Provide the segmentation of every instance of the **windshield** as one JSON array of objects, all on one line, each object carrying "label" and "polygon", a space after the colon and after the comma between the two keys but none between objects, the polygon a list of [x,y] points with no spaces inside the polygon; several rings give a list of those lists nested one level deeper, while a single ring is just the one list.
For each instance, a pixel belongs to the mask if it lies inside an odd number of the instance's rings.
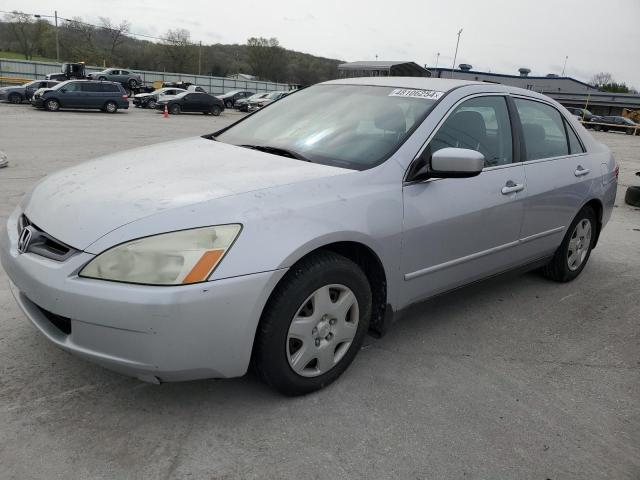
[{"label": "windshield", "polygon": [[257,93],[248,98],[248,100],[254,100],[265,97],[269,94],[266,93]]},{"label": "windshield", "polygon": [[186,92],[181,92],[176,95],[175,98],[178,99],[185,97],[189,92],[184,91]]},{"label": "windshield", "polygon": [[429,92],[422,90],[408,90],[377,86],[333,85],[317,85],[287,96],[250,116],[217,136],[216,140],[236,145],[269,146],[294,152],[312,162],[363,170],[379,164],[398,148],[415,126],[421,122],[435,103],[435,99],[416,94],[408,95],[404,92]]},{"label": "windshield", "polygon": [[52,90],[58,90],[64,87],[68,84],[72,82],[70,81],[65,81],[60,83],[59,83],[51,87]]},{"label": "windshield", "polygon": [[271,92],[273,93],[269,93],[265,98],[272,99],[278,98],[281,94],[282,96],[282,92]]}]

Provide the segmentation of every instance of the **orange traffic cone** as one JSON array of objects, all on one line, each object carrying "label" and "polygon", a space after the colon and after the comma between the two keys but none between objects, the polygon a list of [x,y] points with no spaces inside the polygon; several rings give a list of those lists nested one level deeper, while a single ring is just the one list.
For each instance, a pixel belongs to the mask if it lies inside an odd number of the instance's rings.
[{"label": "orange traffic cone", "polygon": [[166,103],[164,107],[163,116],[164,118],[168,118],[168,109]]}]

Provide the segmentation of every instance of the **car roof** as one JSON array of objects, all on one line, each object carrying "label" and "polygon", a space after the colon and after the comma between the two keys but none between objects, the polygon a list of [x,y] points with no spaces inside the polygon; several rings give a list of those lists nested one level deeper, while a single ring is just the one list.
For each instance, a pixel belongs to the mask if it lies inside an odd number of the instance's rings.
[{"label": "car roof", "polygon": [[321,84],[363,85],[380,86],[414,89],[425,89],[445,92],[461,86],[483,84],[483,82],[439,78],[417,77],[397,77],[392,76],[388,77],[365,77],[347,78],[328,81]]}]

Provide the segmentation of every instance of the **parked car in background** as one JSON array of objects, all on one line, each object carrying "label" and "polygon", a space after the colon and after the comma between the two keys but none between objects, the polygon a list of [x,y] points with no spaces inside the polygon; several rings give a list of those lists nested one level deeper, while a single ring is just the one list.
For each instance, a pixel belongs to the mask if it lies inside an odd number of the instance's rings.
[{"label": "parked car in background", "polygon": [[209,94],[200,92],[191,92],[187,91],[178,95],[171,99],[167,100],[159,100],[156,104],[156,110],[164,110],[165,105],[169,113],[174,114],[199,112],[216,116],[220,115],[224,109],[224,103],[219,99]]},{"label": "parked car in background", "polygon": [[58,84],[49,89],[39,89],[34,95],[31,102],[34,107],[43,108],[49,111],[56,111],[67,108],[78,109],[98,109],[108,113],[114,113],[119,109],[129,109],[128,96],[122,85],[116,82],[109,82],[82,80],[70,80]]},{"label": "parked car in background", "polygon": [[278,100],[283,97],[289,94],[291,92],[279,91],[269,93],[264,97],[253,100],[248,103],[248,111],[254,111],[263,107]]},{"label": "parked car in background", "polygon": [[26,100],[30,100],[35,92],[37,90],[41,88],[50,88],[57,84],[57,81],[47,80],[35,80],[21,85],[11,86],[0,88],[0,101],[7,101],[16,104],[20,103]]},{"label": "parked car in background", "polygon": [[87,76],[88,79],[105,81],[111,81],[119,83],[133,89],[137,88],[140,85],[142,85],[143,81],[141,76],[129,70],[114,68],[109,68],[99,72],[89,73]]},{"label": "parked car in background", "polygon": [[[287,395],[300,395],[325,387],[338,378],[355,358],[369,329],[382,334],[398,312],[434,296],[507,271],[539,268],[552,281],[567,282],[579,277],[613,212],[619,169],[609,149],[594,138],[559,104],[543,94],[504,85],[435,78],[369,77],[336,80],[309,87],[212,134],[116,153],[45,177],[23,198],[0,231],[0,259],[21,310],[47,339],[68,352],[151,383],[244,375],[251,364],[262,380]],[[582,285],[584,295],[597,286],[599,268]],[[374,365],[371,351],[361,372]]]},{"label": "parked car in background", "polygon": [[243,98],[236,101],[234,107],[238,110],[242,112],[248,112],[248,108],[249,102],[264,98],[269,94],[267,93],[257,93],[247,98]]},{"label": "parked car in background", "polygon": [[173,94],[165,93],[158,96],[157,102],[163,102],[167,103],[168,101],[185,92],[195,92],[208,94],[205,89],[199,86],[195,85],[190,85],[184,89],[177,88],[173,88],[173,90],[183,90]]},{"label": "parked car in background", "polygon": [[622,131],[629,135],[633,135],[636,131],[635,128],[640,126],[640,125],[628,118],[620,116],[602,116],[596,121],[600,124],[594,125],[594,130],[599,131]]},{"label": "parked car in background", "polygon": [[[568,111],[577,117],[580,121],[587,122],[591,122],[596,121],[599,117],[595,115],[587,109],[582,108],[566,107]],[[585,128],[593,128],[593,125],[588,123],[584,124]]]},{"label": "parked car in background", "polygon": [[172,88],[161,88],[149,93],[135,94],[132,99],[134,106],[145,108],[155,109],[156,104],[161,97],[166,100],[186,91],[183,89],[170,87]]},{"label": "parked car in background", "polygon": [[243,99],[250,97],[256,93],[251,91],[237,90],[233,90],[222,95],[218,95],[217,98],[221,99],[224,103],[226,108],[230,109],[234,107],[237,101]]}]

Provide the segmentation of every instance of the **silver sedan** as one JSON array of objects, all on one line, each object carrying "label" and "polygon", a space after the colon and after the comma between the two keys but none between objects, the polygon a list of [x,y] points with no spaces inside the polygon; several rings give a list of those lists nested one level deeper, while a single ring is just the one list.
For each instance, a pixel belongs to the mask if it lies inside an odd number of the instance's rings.
[{"label": "silver sedan", "polygon": [[28,193],[10,217],[0,238],[0,257],[19,305],[41,333],[62,349],[148,382],[242,376],[252,364],[265,382],[287,395],[305,394],[335,381],[354,359],[367,332],[383,335],[398,312],[427,298],[514,268],[538,268],[550,279],[564,283],[577,277],[583,270],[602,230],[612,214],[619,168],[608,149],[593,138],[566,109],[544,95],[507,86],[439,79],[392,77],[336,80],[298,91],[214,134],[109,155],[48,176]]}]

